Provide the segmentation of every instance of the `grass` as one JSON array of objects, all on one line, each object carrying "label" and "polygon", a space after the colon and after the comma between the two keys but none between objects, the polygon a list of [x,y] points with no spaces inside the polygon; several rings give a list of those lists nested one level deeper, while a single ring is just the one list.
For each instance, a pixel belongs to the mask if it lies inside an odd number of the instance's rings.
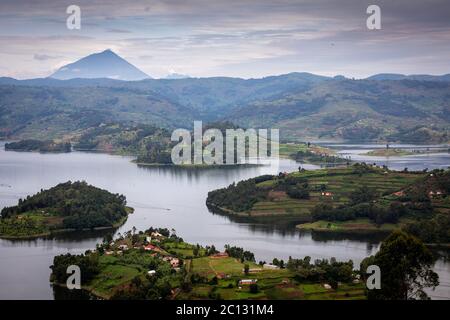
[{"label": "grass", "polygon": [[[236,300],[281,299],[285,300],[306,299],[333,300],[331,299],[365,299],[363,284],[342,284],[337,290],[329,289],[325,289],[321,283],[300,283],[295,280],[295,273],[286,269],[274,269],[276,270],[262,269],[258,264],[250,263],[250,269],[256,268],[260,270],[246,275],[243,272],[244,263],[230,257],[224,258],[203,257],[191,259],[189,274],[196,273],[207,278],[209,282],[215,275],[226,276],[219,279],[217,284],[200,283],[194,284],[191,292],[181,294],[176,298],[183,299],[208,299],[217,294],[221,299],[230,300]],[[249,286],[243,285],[238,287],[237,282],[242,279],[257,279],[258,293],[251,293]]]},{"label": "grass", "polygon": [[[292,173],[293,176],[307,178],[310,191],[310,199],[293,199],[284,194],[271,198],[271,191],[268,198],[255,204],[248,214],[250,216],[294,216],[306,222],[310,217],[310,210],[323,201],[328,201],[334,206],[336,206],[348,203],[351,193],[363,185],[375,190],[380,195],[393,193],[402,189],[422,176],[421,174],[416,174],[397,172],[389,172],[385,173],[381,169],[372,173],[367,173],[360,175],[354,172],[352,168],[341,168],[337,169],[325,169],[310,171]],[[269,180],[258,184],[258,187],[271,188],[276,186],[277,180]],[[322,196],[320,190],[321,185],[325,187],[325,191],[333,193],[331,197]]]},{"label": "grass", "polygon": [[415,154],[413,153],[405,150],[397,149],[375,149],[377,150],[373,150],[366,153],[363,155],[374,156],[381,156],[385,157],[394,156],[403,156]]},{"label": "grass", "polygon": [[130,282],[135,276],[145,276],[141,266],[128,264],[127,265],[120,263],[120,261],[117,257],[105,255],[101,255],[99,258],[100,267],[101,271],[90,283],[87,289],[97,296],[108,299],[114,294],[115,290]]},{"label": "grass", "polygon": [[374,222],[367,218],[361,218],[348,221],[325,221],[321,220],[310,223],[306,223],[297,225],[297,229],[305,230],[337,232],[358,232],[362,233],[369,232],[389,232],[401,227],[405,223],[410,220],[405,219],[401,219],[398,224],[387,223],[380,225],[375,224]]},{"label": "grass", "polygon": [[215,276],[224,277],[228,275],[233,276],[244,276],[243,269],[244,271],[245,264],[249,264],[250,269],[262,269],[259,265],[249,262],[242,263],[236,259],[231,257],[218,258],[210,257],[202,257],[202,258],[191,259],[191,271],[199,274],[211,280]]}]

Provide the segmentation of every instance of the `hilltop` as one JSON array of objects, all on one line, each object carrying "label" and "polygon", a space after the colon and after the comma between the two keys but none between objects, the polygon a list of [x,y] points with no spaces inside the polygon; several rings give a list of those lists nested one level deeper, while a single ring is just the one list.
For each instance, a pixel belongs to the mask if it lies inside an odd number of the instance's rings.
[{"label": "hilltop", "polygon": [[19,199],[17,206],[2,208],[0,220],[0,238],[30,238],[48,235],[55,232],[74,230],[105,228],[111,228],[122,224],[133,209],[126,207],[126,198],[122,195],[114,194],[79,181],[75,182],[67,181],[47,190],[42,190],[36,194],[25,199]]},{"label": "hilltop", "polygon": [[50,78],[64,80],[78,78],[106,78],[131,81],[140,80],[149,78],[149,76],[109,49],[102,52],[89,55],[75,62],[62,67],[50,76]]}]

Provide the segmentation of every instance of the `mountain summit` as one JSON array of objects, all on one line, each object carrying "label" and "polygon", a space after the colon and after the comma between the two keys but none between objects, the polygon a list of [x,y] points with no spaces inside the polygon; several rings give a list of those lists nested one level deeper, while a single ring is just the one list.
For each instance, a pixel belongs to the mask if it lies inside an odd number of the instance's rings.
[{"label": "mountain summit", "polygon": [[77,78],[107,78],[130,81],[139,80],[150,78],[149,76],[122,58],[109,49],[102,52],[89,55],[73,63],[64,66],[49,77],[62,80]]}]

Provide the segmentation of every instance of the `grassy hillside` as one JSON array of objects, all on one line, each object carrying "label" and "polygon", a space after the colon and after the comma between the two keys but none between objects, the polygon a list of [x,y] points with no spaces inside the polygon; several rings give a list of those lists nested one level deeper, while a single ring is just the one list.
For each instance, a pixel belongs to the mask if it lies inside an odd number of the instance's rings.
[{"label": "grassy hillside", "polygon": [[447,142],[449,138],[449,101],[450,83],[434,83],[405,80],[396,81],[335,80],[322,82],[305,91],[295,90],[288,91],[278,96],[253,102],[243,107],[239,106],[233,109],[229,116],[232,121],[245,126],[268,126],[282,128],[283,138],[291,140],[311,140],[316,139],[362,141],[374,141],[381,140],[411,142]]},{"label": "grassy hillside", "polygon": [[397,172],[364,164],[355,164],[346,168],[305,171],[275,176],[263,176],[233,184],[229,187],[209,192],[207,200],[207,204],[213,212],[273,223],[292,222],[302,223],[299,228],[319,231],[348,232],[372,232],[376,231],[387,232],[397,228],[404,228],[427,242],[450,243],[450,235],[448,227],[450,223],[450,201],[448,196],[450,183],[450,171],[435,170],[430,173],[422,172]]},{"label": "grassy hillside", "polygon": [[152,123],[162,127],[173,127],[177,124],[184,123],[190,123],[198,117],[196,111],[186,106],[182,106],[149,90],[140,90],[124,87],[113,88],[109,87],[56,87],[0,86],[0,136],[7,137],[17,137],[39,139],[58,138],[65,134],[72,134],[103,123],[118,122]]},{"label": "grassy hillside", "polygon": [[64,81],[42,79],[23,81],[0,81],[0,136],[47,139],[73,133],[102,123],[119,122],[131,122],[169,128],[192,126],[193,120],[201,120],[207,122],[228,120],[243,127],[270,128],[280,128],[282,140],[303,141],[322,139],[327,140],[413,142],[449,142],[450,82],[442,81],[394,80],[354,80],[322,77],[304,73],[293,73],[287,75],[257,79],[217,78],[166,80],[148,80],[129,82],[102,79],[96,80],[84,80],[80,79]]}]

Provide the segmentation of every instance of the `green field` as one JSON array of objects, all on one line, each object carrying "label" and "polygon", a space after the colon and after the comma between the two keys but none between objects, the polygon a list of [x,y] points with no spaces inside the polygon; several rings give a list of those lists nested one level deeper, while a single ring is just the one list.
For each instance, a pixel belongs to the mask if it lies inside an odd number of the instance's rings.
[{"label": "green field", "polygon": [[96,296],[109,299],[116,289],[126,284],[137,276],[145,277],[145,269],[138,265],[126,265],[120,262],[119,258],[104,255],[100,257],[100,261],[101,273],[85,288],[90,290]]},{"label": "green field", "polygon": [[[210,281],[215,275],[219,278],[217,284],[195,284],[189,293],[183,293],[178,296],[179,299],[208,299],[212,297],[216,297],[227,300],[235,300],[250,299],[254,300],[263,299],[281,299],[285,300],[302,299],[326,300],[343,299],[365,299],[363,284],[341,284],[336,290],[332,289],[326,289],[322,283],[302,283],[295,280],[295,273],[286,269],[279,269],[275,270],[263,269],[258,265],[253,263],[249,263],[250,273],[246,275],[243,273],[244,264],[233,258],[224,258],[204,257],[191,260],[190,274],[198,274],[205,277]],[[238,286],[238,281],[242,279],[257,279],[258,292],[252,293],[247,285]]]},{"label": "green field", "polygon": [[349,232],[370,233],[377,232],[388,233],[399,228],[411,220],[407,219],[400,219],[400,222],[396,224],[389,223],[385,223],[381,225],[377,225],[372,221],[367,218],[361,218],[357,219],[348,221],[327,221],[321,220],[309,223],[306,223],[297,225],[297,229],[305,230],[337,232]]}]

